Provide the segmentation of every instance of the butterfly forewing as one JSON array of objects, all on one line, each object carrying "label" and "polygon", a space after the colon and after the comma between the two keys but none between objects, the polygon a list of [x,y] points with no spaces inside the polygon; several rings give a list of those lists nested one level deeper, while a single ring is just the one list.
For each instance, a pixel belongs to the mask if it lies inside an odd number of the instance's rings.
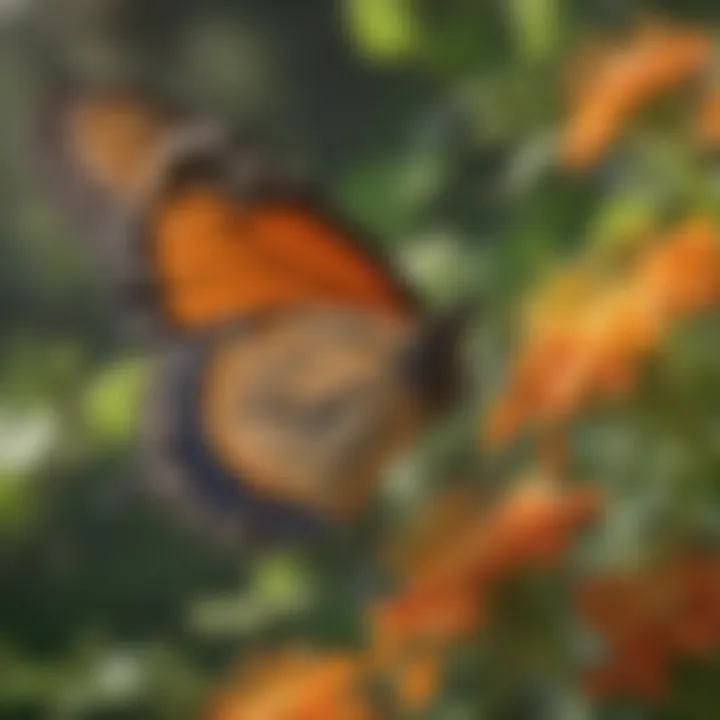
[{"label": "butterfly forewing", "polygon": [[411,304],[397,279],[378,261],[354,244],[353,239],[329,218],[311,206],[293,198],[271,199],[242,204],[214,188],[191,189],[160,207],[146,242],[150,245],[154,261],[154,273],[161,293],[168,322],[186,331],[213,325],[237,316],[262,310],[322,302],[401,315],[411,314]]},{"label": "butterfly forewing", "polygon": [[197,332],[260,311],[311,303],[327,303],[405,315],[415,312],[412,295],[388,264],[371,252],[366,241],[309,196],[305,187],[259,143],[229,133],[217,124],[191,117],[130,92],[108,90],[71,95],[55,105],[45,124],[44,164],[52,169],[53,186],[62,203],[85,222],[91,246],[104,257],[109,282],[117,286],[125,310],[151,316],[159,327],[181,333]]}]

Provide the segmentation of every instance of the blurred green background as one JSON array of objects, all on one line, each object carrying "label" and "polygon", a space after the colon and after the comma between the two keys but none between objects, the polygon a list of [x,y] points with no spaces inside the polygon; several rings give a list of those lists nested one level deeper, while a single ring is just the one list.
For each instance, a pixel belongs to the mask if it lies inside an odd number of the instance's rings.
[{"label": "blurred green background", "polygon": [[[569,52],[585,33],[621,24],[644,9],[720,24],[720,9],[714,0],[646,2],[607,0],[4,0],[0,5],[0,546],[0,718],[39,718],[193,718],[230,658],[279,637],[303,635],[352,641],[359,589],[348,579],[345,594],[333,591],[341,568],[362,555],[361,543],[326,554],[242,558],[213,546],[135,490],[136,411],[144,380],[144,361],[119,335],[88,256],[37,180],[31,131],[36,104],[54,64],[94,78],[138,80],[211,113],[263,126],[310,168],[335,204],[380,236],[432,304],[480,290],[489,298],[490,316],[477,355],[478,372],[491,384],[503,362],[508,310],[521,291],[559,257],[626,224],[684,201],[692,191],[682,181],[682,158],[659,152],[639,160],[620,157],[584,175],[568,176],[554,165],[555,142],[561,113],[560,80]],[[491,666],[456,683],[432,718],[667,718],[709,720],[720,713],[718,668],[689,670],[686,684],[661,711],[628,704],[595,710],[563,684],[516,687],[518,702],[494,705],[487,700],[497,688]],[[657,433],[670,431],[626,416],[605,421],[608,436],[594,445],[596,462],[623,495],[622,510],[606,530],[606,552],[634,552],[643,523],[628,519],[628,508],[655,509],[673,496],[673,473],[684,473],[682,442],[662,447],[669,459],[655,458]],[[416,505],[424,489],[469,451],[474,420],[463,415],[397,471],[385,498],[389,513]],[[714,357],[698,395],[717,396],[717,348],[692,354],[693,343],[680,342],[679,374],[698,380],[697,363]],[[702,511],[718,524],[708,499],[717,496],[718,453],[708,451],[699,490],[683,505],[689,518]],[[538,593],[562,616],[562,604],[544,585]],[[651,467],[656,459],[668,477],[660,483]]]}]

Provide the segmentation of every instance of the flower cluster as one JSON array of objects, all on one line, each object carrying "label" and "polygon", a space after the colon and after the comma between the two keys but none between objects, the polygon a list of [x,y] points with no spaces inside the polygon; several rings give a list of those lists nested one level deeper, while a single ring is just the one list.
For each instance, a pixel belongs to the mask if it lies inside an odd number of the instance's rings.
[{"label": "flower cluster", "polygon": [[421,654],[435,661],[435,668],[442,666],[439,659],[447,648],[464,637],[472,636],[486,619],[493,592],[500,584],[528,567],[540,565],[550,566],[559,561],[572,543],[576,531],[596,516],[601,506],[600,494],[592,487],[563,488],[557,479],[545,473],[538,473],[524,479],[494,506],[484,512],[467,501],[459,513],[459,503],[441,507],[435,533],[403,558],[404,566],[400,568],[401,588],[399,592],[375,603],[368,614],[372,645],[376,662],[392,670],[402,669],[404,660]]},{"label": "flower cluster", "polygon": [[639,572],[604,576],[591,579],[582,586],[577,600],[588,625],[602,637],[607,646],[605,661],[590,671],[586,678],[588,689],[595,695],[633,694],[651,700],[660,699],[667,693],[670,665],[678,657],[707,655],[720,648],[720,554],[676,558],[671,562]]},{"label": "flower cluster", "polygon": [[623,43],[600,43],[583,53],[572,65],[571,107],[568,121],[563,133],[561,155],[565,166],[577,168],[593,164],[621,134],[628,122],[660,95],[681,85],[697,74],[708,65],[711,55],[711,40],[703,33],[658,22],[638,27]]},{"label": "flower cluster", "polygon": [[639,374],[645,356],[661,342],[676,320],[715,305],[720,297],[720,251],[712,221],[698,216],[683,223],[643,250],[626,273],[598,281],[580,271],[568,273],[541,298],[526,325],[519,355],[511,370],[509,385],[490,414],[485,429],[486,438],[492,443],[504,443],[527,422],[553,422],[565,420],[583,405],[600,397],[615,397],[628,391]]},{"label": "flower cluster", "polygon": [[483,510],[467,496],[445,496],[410,532],[403,548],[390,555],[401,564],[393,567],[399,575],[400,590],[371,602],[367,609],[368,651],[350,654],[293,651],[264,657],[245,669],[240,678],[219,696],[209,715],[210,720],[267,720],[291,718],[301,720],[369,720],[377,715],[363,693],[363,683],[373,679],[389,680],[399,705],[411,709],[425,708],[439,689],[446,651],[455,643],[474,634],[482,625],[493,589],[528,566],[558,562],[571,544],[576,530],[595,517],[602,503],[597,491],[587,486],[564,490],[556,479],[543,474],[525,478],[494,506]]}]

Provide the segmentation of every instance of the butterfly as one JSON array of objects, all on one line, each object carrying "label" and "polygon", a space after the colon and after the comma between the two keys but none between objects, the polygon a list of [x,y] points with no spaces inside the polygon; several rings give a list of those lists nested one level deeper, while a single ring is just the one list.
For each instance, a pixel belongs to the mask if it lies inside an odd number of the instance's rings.
[{"label": "butterfly", "polygon": [[163,337],[154,347],[155,369],[143,415],[143,438],[149,478],[213,528],[232,537],[295,538],[351,522],[368,503],[385,463],[402,448],[457,394],[459,373],[457,347],[469,314],[465,310],[431,318],[414,292],[363,235],[336,214],[260,141],[227,129],[219,123],[168,106],[132,89],[102,88],[57,92],[40,115],[41,159],[55,196],[78,222],[93,252],[104,266],[102,276],[118,299],[124,317],[133,318],[146,337]]}]

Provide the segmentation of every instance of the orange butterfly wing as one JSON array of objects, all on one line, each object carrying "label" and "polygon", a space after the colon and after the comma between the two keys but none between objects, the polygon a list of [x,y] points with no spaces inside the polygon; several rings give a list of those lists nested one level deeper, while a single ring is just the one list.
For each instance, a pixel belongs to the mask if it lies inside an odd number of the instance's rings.
[{"label": "orange butterfly wing", "polygon": [[126,197],[132,196],[139,188],[154,150],[160,145],[170,129],[170,119],[162,110],[126,96],[121,95],[106,97],[102,102],[94,101],[80,102],[69,115],[65,129],[67,142],[82,170],[107,192]]},{"label": "orange butterfly wing", "polygon": [[[225,131],[124,90],[104,90],[69,96],[54,114],[48,155],[58,155],[60,172],[54,184],[67,205],[70,185],[79,184],[80,213],[88,216],[105,203],[116,210],[91,226],[89,236],[105,256],[111,273],[142,312],[149,310],[176,331],[192,332],[251,313],[301,304],[328,304],[414,316],[414,299],[386,263],[373,256],[356,235],[317,203],[304,197],[297,181],[256,144],[238,141]],[[132,219],[122,232],[111,231],[118,216]]]},{"label": "orange butterfly wing", "polygon": [[189,189],[168,200],[156,213],[152,220],[149,238],[154,276],[166,318],[173,326],[186,330],[202,328],[248,313],[298,304],[332,304],[401,315],[411,315],[413,303],[405,289],[385,265],[361,248],[347,232],[328,216],[292,197],[252,201],[246,205],[233,199],[216,188],[199,186]]},{"label": "orange butterfly wing", "polygon": [[42,160],[53,162],[57,167],[57,180],[67,186],[79,183],[94,193],[116,202],[126,202],[138,193],[158,149],[181,121],[179,112],[165,107],[159,103],[151,103],[132,91],[108,88],[88,90],[74,89],[58,89],[48,97],[40,115],[39,137]]}]

